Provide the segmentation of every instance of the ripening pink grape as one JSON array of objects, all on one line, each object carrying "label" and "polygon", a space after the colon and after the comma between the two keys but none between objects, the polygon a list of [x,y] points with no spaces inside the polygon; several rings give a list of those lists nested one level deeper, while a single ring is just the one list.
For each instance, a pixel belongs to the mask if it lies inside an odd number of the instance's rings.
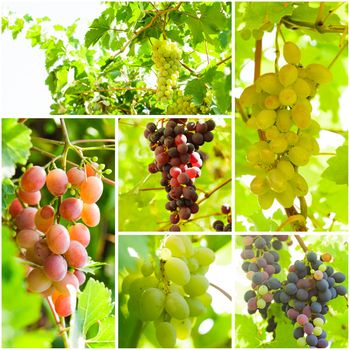
[{"label": "ripening pink grape", "polygon": [[70,291],[67,286],[70,285],[77,291],[79,288],[79,281],[75,274],[71,273],[73,272],[68,271],[65,275],[63,279],[57,282],[54,282],[54,286],[55,288],[60,294],[65,295],[70,295]]},{"label": "ripening pink grape", "polygon": [[71,303],[70,296],[67,296],[59,295],[54,304],[57,314],[61,317],[66,317],[72,314],[72,312],[73,312]]},{"label": "ripening pink grape", "polygon": [[40,239],[32,248],[28,248],[25,255],[26,259],[39,265],[43,265],[45,259],[52,253],[48,247],[46,239]]},{"label": "ripening pink grape", "polygon": [[63,280],[67,273],[67,263],[65,259],[60,255],[51,254],[51,255],[46,258],[44,262],[43,269],[44,267],[44,272],[49,279],[53,281],[59,281]]},{"label": "ripening pink grape", "polygon": [[22,175],[21,180],[21,185],[22,189],[26,192],[35,192],[40,191],[45,184],[46,175],[45,171],[42,167],[38,166],[34,166],[26,170],[26,172]]},{"label": "ripening pink grape", "polygon": [[85,283],[86,277],[85,273],[79,270],[75,270],[74,273],[74,274],[77,278],[79,282],[79,285],[81,285]]},{"label": "ripening pink grape", "polygon": [[85,225],[81,223],[77,223],[69,228],[69,231],[70,239],[73,240],[80,242],[85,248],[87,247],[90,241],[90,234],[89,230]]},{"label": "ripening pink grape", "polygon": [[91,176],[84,180],[80,186],[80,196],[84,203],[92,204],[93,203],[97,202],[101,196],[103,192],[103,184],[101,179],[95,176]]},{"label": "ripening pink grape", "polygon": [[46,291],[41,292],[41,295],[45,298],[47,298],[53,294],[55,290],[54,286],[52,284],[52,286],[45,290]]},{"label": "ripening pink grape", "polygon": [[27,278],[28,286],[28,287],[30,291],[34,292],[38,292],[40,293],[48,289],[52,284],[52,283],[47,277],[41,269],[35,268],[28,274]]},{"label": "ripening pink grape", "polygon": [[170,181],[169,183],[171,187],[179,187],[180,185],[176,178],[173,177]]},{"label": "ripening pink grape", "polygon": [[180,134],[176,136],[175,139],[175,144],[178,145],[182,144],[186,144],[187,140],[187,138],[184,134]]},{"label": "ripening pink grape", "polygon": [[85,179],[86,178],[85,171],[76,167],[72,167],[74,168],[69,169],[67,173],[68,180],[71,185],[74,186],[78,187]]},{"label": "ripening pink grape", "polygon": [[54,223],[54,210],[52,206],[48,205],[47,205],[37,211],[35,215],[35,222],[36,228],[40,231],[44,233],[46,233],[49,229]]},{"label": "ripening pink grape", "polygon": [[66,228],[62,225],[58,224],[55,224],[51,226],[51,227],[47,232],[46,234],[48,247],[50,248],[53,253],[58,254],[63,254],[68,250],[70,242],[70,239],[69,234]]},{"label": "ripening pink grape", "polygon": [[26,249],[34,247],[35,243],[39,241],[40,237],[40,233],[34,230],[25,229],[20,231],[19,231],[17,235],[16,236],[16,240],[17,244],[20,248],[24,248]]},{"label": "ripening pink grape", "polygon": [[9,212],[12,218],[14,218],[20,213],[23,211],[23,207],[20,201],[16,198],[11,202],[11,203],[9,207]]},{"label": "ripening pink grape", "polygon": [[29,205],[36,205],[40,202],[41,198],[41,193],[40,191],[32,192],[27,192],[21,189],[19,189],[18,193],[18,197],[25,203]]},{"label": "ripening pink grape", "polygon": [[87,252],[83,245],[80,242],[72,240],[70,243],[69,249],[66,251],[65,255],[64,255],[70,267],[79,268],[85,266],[87,262],[88,258]]},{"label": "ripening pink grape", "polygon": [[186,172],[189,176],[191,179],[199,177],[201,173],[201,170],[197,167],[193,167],[186,170]]},{"label": "ripening pink grape", "polygon": [[23,211],[18,214],[15,219],[15,222],[18,230],[27,229],[35,229],[35,220],[34,220],[37,210],[38,209],[29,207],[24,209],[23,210]]},{"label": "ripening pink grape", "polygon": [[87,226],[92,227],[93,227],[99,224],[100,220],[100,212],[99,208],[95,203],[91,204],[86,204],[84,203],[83,207],[82,216],[82,220]]},{"label": "ripening pink grape", "polygon": [[176,179],[182,172],[180,168],[178,167],[171,167],[170,170],[170,175],[174,178]]},{"label": "ripening pink grape", "polygon": [[68,199],[63,200],[60,206],[59,211],[60,215],[65,219],[69,221],[76,221],[80,219],[83,207],[83,203],[80,199],[74,198],[66,198]]},{"label": "ripening pink grape", "polygon": [[66,192],[68,183],[68,178],[65,172],[61,169],[56,168],[58,169],[54,169],[49,172],[46,178],[46,185],[50,193],[55,196],[60,196],[64,194]]},{"label": "ripening pink grape", "polygon": [[94,176],[96,174],[96,170],[94,169],[98,169],[98,163],[94,162],[90,164],[85,164],[85,169],[86,175],[87,177]]}]

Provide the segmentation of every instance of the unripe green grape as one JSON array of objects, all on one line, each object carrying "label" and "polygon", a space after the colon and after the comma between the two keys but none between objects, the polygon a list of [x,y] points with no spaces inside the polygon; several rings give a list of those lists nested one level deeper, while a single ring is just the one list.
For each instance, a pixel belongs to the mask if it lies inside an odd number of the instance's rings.
[{"label": "unripe green grape", "polygon": [[318,326],[314,327],[313,332],[314,335],[319,336],[321,335],[323,330],[322,329],[321,327],[316,327]]},{"label": "unripe green grape", "polygon": [[215,255],[213,251],[210,249],[206,247],[198,247],[195,251],[194,256],[201,266],[207,266],[213,263],[215,259]]},{"label": "unripe green grape", "polygon": [[147,289],[150,288],[156,288],[158,284],[158,279],[154,276],[149,276],[147,277],[142,277],[138,278],[131,282],[129,289],[130,296],[137,299],[141,298],[142,293]]},{"label": "unripe green grape", "polygon": [[285,110],[279,110],[277,113],[276,125],[280,132],[288,132],[292,125],[291,111],[289,110],[283,109]]},{"label": "unripe green grape", "polygon": [[253,117],[251,117],[247,120],[246,124],[248,128],[255,129],[255,130],[258,129],[257,123],[256,122],[256,118],[252,116]]},{"label": "unripe green grape", "polygon": [[313,155],[317,155],[318,154],[320,150],[318,142],[316,140],[313,136],[307,134],[303,134],[299,136],[299,139],[297,145],[306,149]]},{"label": "unripe green grape", "polygon": [[198,296],[193,299],[195,299],[200,300],[203,304],[205,307],[209,307],[211,305],[212,301],[212,297],[209,293],[205,293],[203,294]]},{"label": "unripe green grape", "polygon": [[147,260],[142,264],[141,270],[142,274],[146,277],[150,276],[153,273],[154,269],[152,262],[153,261]]},{"label": "unripe green grape", "polygon": [[182,235],[178,237],[180,237],[184,245],[185,249],[185,257],[192,257],[194,250],[191,239],[188,236]]},{"label": "unripe green grape", "polygon": [[272,140],[280,136],[280,131],[278,130],[276,126],[272,126],[265,131],[265,135],[267,140]]},{"label": "unripe green grape", "polygon": [[309,85],[310,91],[309,97],[314,97],[316,95],[317,89],[317,83],[310,79],[306,77],[304,78],[303,78],[308,85]]},{"label": "unripe green grape", "polygon": [[281,153],[285,152],[288,146],[288,143],[286,139],[282,136],[281,136],[274,139],[270,142],[270,146],[271,150],[275,153]]},{"label": "unripe green grape", "polygon": [[263,285],[261,285],[258,290],[259,294],[263,296],[264,295],[268,293],[268,289],[267,286]]},{"label": "unripe green grape", "polygon": [[294,177],[295,172],[294,167],[290,161],[286,160],[282,159],[284,160],[280,160],[277,164],[277,169],[282,172],[286,179],[289,180]]},{"label": "unripe green grape", "polygon": [[201,300],[192,298],[186,298],[186,301],[189,307],[190,317],[196,317],[200,315],[205,312],[206,309],[204,305]]},{"label": "unripe green grape", "polygon": [[277,169],[273,169],[269,171],[267,175],[268,181],[270,185],[271,190],[272,190],[275,192],[282,192],[286,190],[287,184],[285,177],[283,173]]},{"label": "unripe green grape", "polygon": [[282,88],[282,86],[276,74],[272,73],[268,73],[259,77],[255,83],[257,87],[257,91],[258,93],[260,89],[266,92],[271,95],[278,95],[280,91]]},{"label": "unripe green grape", "polygon": [[188,261],[188,267],[191,273],[193,273],[197,271],[199,267],[199,265],[198,261],[194,258],[189,258]]},{"label": "unripe green grape", "polygon": [[180,320],[182,320],[189,317],[190,313],[189,307],[186,301],[183,296],[178,293],[174,292],[171,292],[173,293],[169,293],[166,297],[165,304],[165,309],[170,316]]},{"label": "unripe green grape", "polygon": [[185,247],[183,242],[180,236],[172,235],[171,235],[167,237],[164,244],[166,248],[170,249],[172,256],[177,257],[181,257],[185,255]]},{"label": "unripe green grape", "polygon": [[239,99],[239,101],[241,105],[243,108],[250,107],[258,102],[258,94],[256,91],[256,87],[255,85],[251,85],[244,89]]},{"label": "unripe green grape", "polygon": [[172,257],[172,253],[170,249],[166,248],[162,248],[160,254],[161,261],[162,260],[166,261],[168,260]]},{"label": "unripe green grape", "polygon": [[292,119],[293,121],[299,129],[304,129],[310,126],[311,122],[311,115],[307,107],[303,104],[296,104],[293,108],[291,114],[292,112]]},{"label": "unripe green grape", "polygon": [[190,319],[189,318],[182,320],[178,320],[174,318],[170,320],[172,324],[175,328],[176,332],[177,339],[184,340],[190,337],[192,329],[192,323]]},{"label": "unripe green grape", "polygon": [[303,134],[308,134],[314,136],[318,136],[320,132],[320,128],[321,130],[319,123],[317,123],[313,118],[309,127],[303,130]]},{"label": "unripe green grape", "polygon": [[188,283],[190,280],[190,274],[189,270],[187,266],[181,259],[173,257],[172,257],[168,260],[167,260],[164,266],[165,272],[168,279],[175,283],[180,285],[184,285]]},{"label": "unripe green grape", "polygon": [[265,193],[269,190],[269,185],[265,176],[261,176],[257,175],[252,181],[250,185],[250,188],[253,193],[259,195],[261,195]]},{"label": "unripe green grape", "polygon": [[292,42],[289,41],[285,43],[283,49],[283,55],[287,63],[292,64],[298,65],[300,61],[301,57],[301,52],[299,48]]},{"label": "unripe green grape", "polygon": [[286,106],[290,106],[296,103],[297,99],[297,96],[293,88],[285,88],[280,92],[279,96],[279,100],[282,105]]},{"label": "unripe green grape", "polygon": [[191,296],[192,297],[199,296],[205,293],[209,286],[209,283],[206,277],[201,275],[192,275],[189,281],[184,287],[185,292]]},{"label": "unripe green grape", "polygon": [[324,84],[329,83],[332,79],[332,74],[329,69],[324,66],[320,64],[311,64],[306,67],[307,74],[309,78],[319,84]]},{"label": "unripe green grape", "polygon": [[291,85],[295,82],[298,77],[298,71],[296,67],[290,64],[287,64],[280,69],[278,76],[279,76],[279,80],[284,87],[286,87]]},{"label": "unripe green grape", "polygon": [[291,131],[290,131],[285,134],[285,136],[287,141],[290,146],[296,145],[299,139],[299,137],[295,132]]},{"label": "unripe green grape", "polygon": [[275,194],[271,191],[269,191],[263,194],[258,196],[258,201],[261,208],[265,210],[269,209],[273,204],[275,198]]},{"label": "unripe green grape", "polygon": [[298,78],[293,85],[293,88],[297,96],[297,97],[306,98],[310,96],[311,94],[311,90],[310,86],[304,79],[300,78]]},{"label": "unripe green grape", "polygon": [[122,285],[122,293],[127,294],[129,294],[130,290],[130,287],[132,283],[133,282],[141,277],[140,274],[136,273],[135,273],[127,275],[123,280]]},{"label": "unripe green grape", "polygon": [[259,129],[265,130],[272,126],[275,122],[276,118],[276,112],[272,110],[261,110],[256,117],[256,123]]},{"label": "unripe green grape", "polygon": [[306,339],[303,337],[301,337],[297,339],[297,346],[303,348],[307,345],[306,343]]},{"label": "unripe green grape", "polygon": [[249,29],[245,28],[239,32],[243,40],[248,40],[251,36],[251,31]]},{"label": "unripe green grape", "polygon": [[149,288],[144,291],[141,296],[140,303],[140,309],[139,307],[140,314],[140,318],[145,321],[154,321],[158,319],[163,311],[165,306],[165,302],[166,298],[164,293],[160,289],[156,288]]},{"label": "unripe green grape", "polygon": [[265,108],[272,110],[273,110],[277,109],[280,105],[280,102],[278,96],[274,95],[270,95],[265,98],[264,103]]},{"label": "unripe green grape", "polygon": [[295,193],[292,186],[291,187],[290,183],[287,183],[285,191],[284,191],[280,193],[276,193],[276,196],[275,196],[278,202],[285,208],[289,208],[293,206],[294,201],[295,197]]},{"label": "unripe green grape", "polygon": [[264,299],[259,299],[257,302],[257,308],[260,309],[264,309],[266,307],[266,303]]},{"label": "unripe green grape", "polygon": [[174,327],[171,323],[167,322],[160,322],[155,324],[156,334],[156,336],[157,340],[162,348],[174,348],[176,343],[176,331]]},{"label": "unripe green grape", "polygon": [[309,162],[310,154],[305,148],[298,146],[294,146],[289,150],[288,155],[289,160],[295,165],[298,166],[303,166],[307,164]]},{"label": "unripe green grape", "polygon": [[325,324],[324,323],[323,319],[319,318],[315,318],[313,321],[313,324],[317,327],[321,327]]},{"label": "unripe green grape", "polygon": [[301,196],[305,196],[308,192],[308,185],[306,181],[303,176],[298,173],[295,173],[293,177],[290,181],[291,186],[292,186],[296,196],[301,197]]},{"label": "unripe green grape", "polygon": [[269,149],[263,149],[260,151],[261,163],[264,164],[269,164],[267,165],[274,163],[275,159],[275,155],[273,151]]}]

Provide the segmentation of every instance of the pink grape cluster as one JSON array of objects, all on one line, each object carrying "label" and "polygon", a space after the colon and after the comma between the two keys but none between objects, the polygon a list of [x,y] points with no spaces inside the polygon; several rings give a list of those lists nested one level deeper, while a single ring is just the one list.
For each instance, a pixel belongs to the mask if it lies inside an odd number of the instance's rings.
[{"label": "pink grape cluster", "polygon": [[[100,223],[100,210],[96,203],[103,193],[103,182],[94,169],[96,165],[92,166],[86,163],[84,170],[74,166],[66,172],[58,167],[47,172],[41,166],[33,166],[27,169],[21,177],[17,195],[9,207],[9,212],[16,228],[16,242],[21,251],[21,257],[30,263],[27,276],[28,289],[32,292],[40,293],[45,297],[51,297],[58,315],[65,317],[72,313],[72,290],[77,291],[86,279],[85,273],[79,270],[88,264],[88,255],[86,248],[90,241],[90,232],[88,227],[94,227]],[[40,205],[41,193],[45,185],[49,193],[55,197],[52,203],[57,203],[56,210],[52,204]],[[70,196],[66,195],[69,188]],[[67,286],[71,285],[73,289]]]}]

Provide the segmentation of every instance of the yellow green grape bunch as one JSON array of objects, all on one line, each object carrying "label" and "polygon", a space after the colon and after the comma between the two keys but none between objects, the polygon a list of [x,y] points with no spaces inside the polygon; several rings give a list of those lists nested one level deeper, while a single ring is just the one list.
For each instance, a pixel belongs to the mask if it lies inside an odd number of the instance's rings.
[{"label": "yellow green grape bunch", "polygon": [[287,63],[278,72],[264,74],[257,79],[254,84],[246,88],[240,96],[239,101],[243,109],[247,109],[249,118],[246,123],[249,128],[259,130],[260,140],[249,147],[247,154],[247,160],[254,170],[255,176],[250,185],[251,191],[258,196],[259,203],[263,210],[271,207],[275,199],[285,208],[289,208],[293,206],[295,198],[305,196],[309,190],[306,180],[298,172],[298,168],[307,164],[311,156],[319,153],[319,146],[315,137],[319,130],[319,125],[312,118],[312,106],[309,100],[315,96],[316,90],[319,84],[325,84],[331,81],[332,77],[331,72],[324,66],[320,64],[311,64],[305,67],[300,64],[301,54],[300,50],[293,42],[286,42],[283,49],[283,54]]},{"label": "yellow green grape bunch", "polygon": [[206,94],[201,105],[197,105],[193,102],[193,98],[191,95],[187,96],[184,96],[182,91],[178,90],[176,95],[174,99],[174,103],[168,106],[167,111],[167,115],[185,115],[208,114],[210,111],[210,107],[212,100],[213,95],[211,90],[207,90]]},{"label": "yellow green grape bunch", "polygon": [[151,260],[140,261],[138,272],[134,272],[125,277],[122,284],[122,293],[129,295],[128,306],[129,314],[135,316],[143,322],[153,322],[158,343],[163,348],[175,348],[177,338],[183,340],[190,336],[194,318],[204,313],[211,302],[211,296],[207,292],[210,283],[205,276],[210,264],[215,261],[215,253],[210,248],[199,246],[194,246],[190,238],[182,235],[170,235],[163,240],[157,257]]},{"label": "yellow green grape bunch", "polygon": [[181,51],[175,43],[170,43],[166,41],[161,40],[157,40],[153,42],[152,51],[152,58],[155,64],[157,71],[157,100],[162,103],[167,104],[169,100],[172,100],[173,96],[173,89],[176,88],[180,65],[179,61],[181,57]]}]

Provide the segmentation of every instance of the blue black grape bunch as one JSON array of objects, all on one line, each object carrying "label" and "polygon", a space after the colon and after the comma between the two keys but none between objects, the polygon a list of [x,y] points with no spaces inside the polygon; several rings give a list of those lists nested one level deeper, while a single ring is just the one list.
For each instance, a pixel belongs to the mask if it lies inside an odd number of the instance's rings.
[{"label": "blue black grape bunch", "polygon": [[242,265],[242,269],[246,274],[247,278],[252,281],[251,287],[252,288],[245,293],[244,298],[247,303],[249,313],[253,314],[259,311],[263,318],[267,318],[267,311],[269,306],[273,300],[274,291],[281,288],[281,282],[276,278],[272,276],[280,273],[281,269],[279,262],[280,257],[277,251],[283,248],[283,242],[288,240],[288,235],[260,235],[252,236],[248,235],[243,237],[244,248],[241,254],[241,257],[244,261]]},{"label": "blue black grape bunch", "polygon": [[169,231],[181,231],[179,224],[180,220],[188,220],[191,216],[199,211],[199,207],[197,203],[198,195],[196,192],[195,179],[201,175],[201,169],[206,155],[198,149],[206,142],[210,142],[215,138],[212,132],[216,126],[215,122],[211,119],[206,121],[198,120],[195,122],[190,121],[186,118],[170,118],[167,122],[163,119],[156,124],[152,122],[148,123],[144,132],[144,137],[149,140],[151,149],[154,153],[155,161],[148,165],[148,169],[150,173],[154,173],[161,172],[162,176],[160,183],[164,187],[167,194],[168,201],[165,206],[167,210],[171,212],[169,220],[171,224]]},{"label": "blue black grape bunch", "polygon": [[335,272],[333,268],[325,263],[330,261],[332,257],[328,253],[321,255],[320,260],[315,252],[310,251],[306,255],[303,261],[297,260],[294,264],[289,267],[289,272],[287,276],[287,280],[282,283],[283,287],[274,296],[275,301],[282,304],[282,309],[295,326],[294,333],[294,337],[297,341],[297,346],[302,347],[308,346],[311,347],[324,348],[328,347],[327,334],[322,328],[326,321],[325,316],[329,310],[328,303],[333,299],[339,296],[344,296],[347,292],[345,287],[341,285],[345,280],[345,275],[340,272]]},{"label": "blue black grape bunch", "polygon": [[231,207],[228,205],[222,205],[221,208],[221,212],[222,214],[227,215],[227,224],[226,224],[221,220],[217,220],[213,223],[212,227],[218,232],[227,231],[232,231],[232,218]]}]

